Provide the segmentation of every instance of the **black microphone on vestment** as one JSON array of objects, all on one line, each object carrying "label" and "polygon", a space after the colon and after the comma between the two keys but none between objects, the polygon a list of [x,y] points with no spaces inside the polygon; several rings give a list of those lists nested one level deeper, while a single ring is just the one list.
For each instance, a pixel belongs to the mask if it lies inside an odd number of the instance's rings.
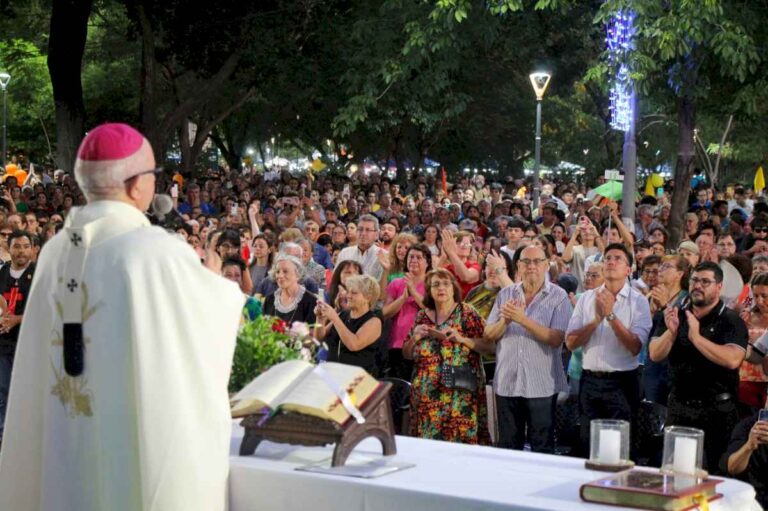
[{"label": "black microphone on vestment", "polygon": [[163,194],[156,194],[153,199],[151,205],[152,215],[161,223],[163,222],[167,214],[173,210],[173,199],[169,195]]}]

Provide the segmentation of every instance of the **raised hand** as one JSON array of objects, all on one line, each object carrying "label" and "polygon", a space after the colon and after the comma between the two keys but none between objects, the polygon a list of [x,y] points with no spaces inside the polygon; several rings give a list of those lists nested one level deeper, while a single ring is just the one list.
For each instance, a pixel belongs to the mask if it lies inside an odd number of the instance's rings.
[{"label": "raised hand", "polygon": [[664,312],[664,318],[665,324],[668,330],[675,336],[677,332],[679,327],[679,309],[676,307],[667,307]]},{"label": "raised hand", "polygon": [[494,275],[497,268],[503,268],[505,264],[504,258],[494,251],[493,251],[487,255],[486,260],[486,265],[492,269]]},{"label": "raised hand", "polygon": [[443,229],[441,233],[442,241],[442,247],[444,251],[450,254],[452,253],[456,253],[457,249],[457,245],[455,237],[451,231],[447,229]]},{"label": "raised hand", "polygon": [[378,250],[376,255],[379,263],[383,267],[385,271],[390,271],[391,265],[388,251],[381,249],[383,250]]}]

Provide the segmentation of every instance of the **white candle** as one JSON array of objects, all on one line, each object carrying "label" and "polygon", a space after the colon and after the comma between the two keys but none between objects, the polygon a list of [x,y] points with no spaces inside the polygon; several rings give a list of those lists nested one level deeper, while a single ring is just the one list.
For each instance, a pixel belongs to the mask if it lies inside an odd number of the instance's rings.
[{"label": "white candle", "polygon": [[678,473],[691,474],[695,474],[696,468],[697,442],[696,438],[678,437],[675,439],[673,459],[673,471]]},{"label": "white candle", "polygon": [[599,442],[598,461],[605,464],[616,464],[620,463],[621,442],[621,431],[613,429],[601,429],[599,436]]}]

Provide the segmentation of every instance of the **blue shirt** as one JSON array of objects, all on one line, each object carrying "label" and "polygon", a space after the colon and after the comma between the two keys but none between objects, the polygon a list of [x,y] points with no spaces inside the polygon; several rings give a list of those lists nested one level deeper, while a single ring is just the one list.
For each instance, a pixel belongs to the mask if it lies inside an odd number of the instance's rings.
[{"label": "blue shirt", "polygon": [[327,250],[322,246],[317,243],[313,243],[313,258],[315,262],[321,265],[327,269],[333,269],[334,267],[330,256]]},{"label": "blue shirt", "polygon": [[[201,213],[207,216],[213,215],[217,214],[215,209],[210,203],[202,202],[200,204]],[[182,214],[188,214],[192,213],[193,207],[188,202],[184,202],[178,206],[178,212]]]}]

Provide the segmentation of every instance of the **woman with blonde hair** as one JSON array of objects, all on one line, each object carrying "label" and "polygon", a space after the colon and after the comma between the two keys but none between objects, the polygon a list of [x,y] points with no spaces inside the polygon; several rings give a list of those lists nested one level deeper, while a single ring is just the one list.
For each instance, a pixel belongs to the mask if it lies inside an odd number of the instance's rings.
[{"label": "woman with blonde hair", "polygon": [[409,233],[399,233],[394,238],[388,252],[383,250],[378,252],[379,261],[384,269],[380,283],[382,290],[391,282],[395,279],[403,277],[406,271],[406,262],[405,258],[409,248],[418,243],[416,236]]},{"label": "woman with blonde hair", "polygon": [[343,310],[339,313],[329,304],[318,301],[315,312],[320,325],[315,330],[315,335],[318,340],[324,340],[328,347],[328,361],[342,363],[361,367],[375,376],[379,373],[376,363],[377,342],[381,336],[382,322],[378,313],[371,310],[373,305],[378,299],[380,291],[379,286],[375,279],[368,275],[357,275],[347,278],[346,285],[348,310]]}]

